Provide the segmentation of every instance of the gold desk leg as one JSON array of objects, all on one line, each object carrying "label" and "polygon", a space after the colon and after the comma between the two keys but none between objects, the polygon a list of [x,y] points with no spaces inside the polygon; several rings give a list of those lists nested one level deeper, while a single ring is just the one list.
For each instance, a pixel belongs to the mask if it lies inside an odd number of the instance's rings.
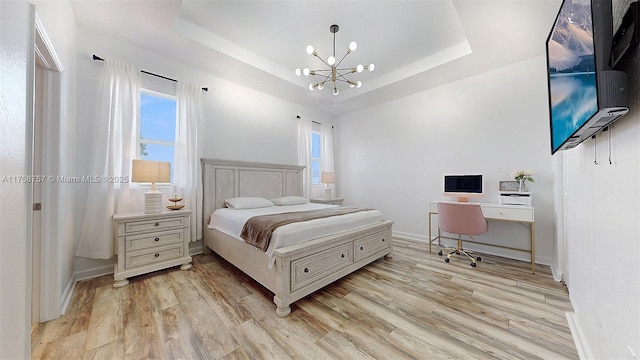
[{"label": "gold desk leg", "polygon": [[432,227],[432,214],[433,213],[429,212],[428,217],[428,235],[429,251],[431,254],[431,246],[432,241],[431,237]]},{"label": "gold desk leg", "polygon": [[535,243],[534,228],[534,224],[533,221],[530,225],[531,249],[531,258],[532,274],[535,274]]}]

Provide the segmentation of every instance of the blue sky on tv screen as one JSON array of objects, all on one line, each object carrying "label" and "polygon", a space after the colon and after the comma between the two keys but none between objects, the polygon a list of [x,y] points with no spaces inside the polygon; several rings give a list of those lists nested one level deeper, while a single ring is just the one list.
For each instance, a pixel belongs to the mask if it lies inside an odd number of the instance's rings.
[{"label": "blue sky on tv screen", "polygon": [[552,147],[555,152],[568,138],[598,111],[593,33],[590,1],[577,2],[565,1],[561,9],[551,37],[548,43],[549,78],[551,106],[551,119]]}]

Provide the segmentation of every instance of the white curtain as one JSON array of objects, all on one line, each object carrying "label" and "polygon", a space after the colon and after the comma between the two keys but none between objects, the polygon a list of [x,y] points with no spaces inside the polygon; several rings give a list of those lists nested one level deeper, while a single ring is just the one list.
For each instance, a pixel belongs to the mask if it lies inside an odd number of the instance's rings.
[{"label": "white curtain", "polygon": [[129,182],[116,183],[108,180],[111,176],[131,179],[131,160],[135,158],[139,91],[139,71],[129,65],[107,59],[104,65],[104,83],[99,114],[91,144],[91,149],[86,149],[92,152],[91,175],[100,177],[88,184],[85,209],[80,241],[76,252],[76,256],[98,259],[108,259],[114,256],[114,243],[112,217],[114,213],[131,211],[132,195]]},{"label": "white curtain", "polygon": [[306,167],[303,172],[303,196],[309,198],[311,197],[312,183],[311,158],[311,135],[312,127],[311,120],[309,119],[300,118],[298,126],[298,164]]},{"label": "white curtain", "polygon": [[[321,126],[321,137],[322,141],[321,152],[321,172],[335,172],[334,162],[333,145],[333,126],[322,123]],[[336,197],[335,184],[331,184],[333,197]]]},{"label": "white curtain", "polygon": [[197,125],[201,116],[201,105],[202,91],[200,87],[190,84],[178,83],[177,96],[177,109],[178,117],[176,129],[176,144],[174,160],[174,177],[173,181],[174,191],[178,196],[183,198],[186,209],[191,209],[191,241],[202,238],[202,210],[201,197],[198,197],[198,172],[199,162],[197,152]]}]

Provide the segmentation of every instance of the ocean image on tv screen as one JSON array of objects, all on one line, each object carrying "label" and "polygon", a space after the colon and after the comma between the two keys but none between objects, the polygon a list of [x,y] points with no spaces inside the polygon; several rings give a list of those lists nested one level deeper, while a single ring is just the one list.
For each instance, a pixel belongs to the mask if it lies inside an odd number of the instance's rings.
[{"label": "ocean image on tv screen", "polygon": [[551,110],[551,123],[552,148],[555,152],[568,138],[598,111],[596,80],[594,47],[590,0],[565,0],[562,6],[551,36],[547,43]]}]

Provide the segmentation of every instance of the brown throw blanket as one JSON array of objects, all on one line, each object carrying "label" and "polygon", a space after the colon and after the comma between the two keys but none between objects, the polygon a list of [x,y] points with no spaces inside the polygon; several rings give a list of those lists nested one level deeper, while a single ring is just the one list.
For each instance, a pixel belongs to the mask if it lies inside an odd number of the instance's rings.
[{"label": "brown throw blanket", "polygon": [[266,251],[273,232],[280,226],[292,223],[347,214],[352,213],[370,210],[366,208],[357,208],[340,207],[334,208],[284,213],[255,216],[249,219],[245,224],[241,233],[241,237],[245,242]]}]

